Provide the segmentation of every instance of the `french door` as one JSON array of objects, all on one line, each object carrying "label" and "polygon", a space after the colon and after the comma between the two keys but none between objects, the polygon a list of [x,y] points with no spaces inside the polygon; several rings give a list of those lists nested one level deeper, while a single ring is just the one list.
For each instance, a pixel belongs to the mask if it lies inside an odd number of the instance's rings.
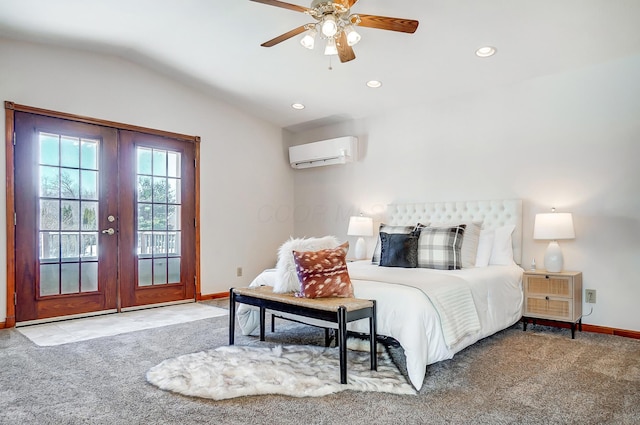
[{"label": "french door", "polygon": [[195,150],[193,142],[17,111],[14,118],[15,258],[16,321],[20,322],[64,316],[116,311],[126,308],[195,298]]},{"label": "french door", "polygon": [[195,294],[195,152],[191,143],[136,132],[120,130],[119,162],[121,169],[120,202],[120,215],[121,223],[119,237],[121,246],[120,253],[120,296],[122,308],[194,298]]}]

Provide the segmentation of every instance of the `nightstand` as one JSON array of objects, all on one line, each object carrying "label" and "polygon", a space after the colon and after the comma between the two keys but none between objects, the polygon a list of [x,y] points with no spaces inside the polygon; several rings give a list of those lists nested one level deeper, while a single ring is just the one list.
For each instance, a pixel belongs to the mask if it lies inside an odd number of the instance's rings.
[{"label": "nightstand", "polygon": [[524,297],[523,328],[526,332],[527,319],[533,319],[535,325],[535,319],[544,319],[552,321],[571,323],[571,335],[574,340],[576,324],[582,332],[582,273],[566,271],[560,272],[548,272],[544,270],[538,271],[525,271],[523,277]]}]

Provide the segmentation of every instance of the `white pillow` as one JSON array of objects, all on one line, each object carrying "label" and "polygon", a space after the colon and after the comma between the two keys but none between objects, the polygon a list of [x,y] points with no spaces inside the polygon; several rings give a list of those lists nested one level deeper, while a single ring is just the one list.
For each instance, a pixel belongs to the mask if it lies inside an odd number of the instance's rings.
[{"label": "white pillow", "polygon": [[489,265],[489,263],[492,251],[495,234],[494,230],[482,230],[479,236],[479,240],[477,250],[477,254],[476,258],[475,267],[485,267]]},{"label": "white pillow", "polygon": [[515,225],[507,225],[494,229],[494,239],[489,264],[494,265],[510,265],[515,264],[513,257],[513,251],[511,235],[515,228]]},{"label": "white pillow", "polygon": [[465,230],[463,236],[463,240],[461,248],[461,268],[472,268],[476,267],[477,252],[482,225],[483,222],[473,222],[441,223],[433,223],[428,227],[448,227],[457,226],[461,224],[465,224]]},{"label": "white pillow", "polygon": [[335,248],[341,244],[335,236],[326,236],[319,238],[291,238],[280,247],[278,251],[278,258],[276,266],[276,278],[274,284],[273,293],[301,292],[301,285],[297,275],[295,262],[292,251],[316,251],[324,249]]}]

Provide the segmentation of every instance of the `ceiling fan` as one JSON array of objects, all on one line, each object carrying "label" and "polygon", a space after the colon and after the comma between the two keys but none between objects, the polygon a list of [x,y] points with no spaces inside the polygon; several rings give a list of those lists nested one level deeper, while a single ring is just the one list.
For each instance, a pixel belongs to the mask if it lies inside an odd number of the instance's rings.
[{"label": "ceiling fan", "polygon": [[250,0],[252,1],[304,13],[314,18],[316,22],[303,25],[261,44],[264,47],[271,47],[299,34],[306,32],[301,40],[301,44],[308,49],[314,49],[316,35],[320,34],[320,38],[326,40],[324,55],[338,55],[341,62],[347,62],[356,58],[352,46],[360,41],[361,36],[354,28],[358,26],[409,33],[414,33],[418,26],[419,22],[415,20],[360,14],[351,14],[350,9],[359,0],[313,0],[309,8],[276,0]]}]

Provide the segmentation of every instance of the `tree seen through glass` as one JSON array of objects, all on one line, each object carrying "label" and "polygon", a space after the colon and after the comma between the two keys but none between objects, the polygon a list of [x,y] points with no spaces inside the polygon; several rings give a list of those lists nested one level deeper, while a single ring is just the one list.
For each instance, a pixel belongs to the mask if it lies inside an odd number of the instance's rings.
[{"label": "tree seen through glass", "polygon": [[39,225],[40,295],[51,295],[97,291],[98,230],[98,196],[99,192],[98,165],[99,140],[39,132]]},{"label": "tree seen through glass", "polygon": [[148,286],[161,284],[176,283],[180,281],[180,217],[181,211],[180,186],[180,165],[181,155],[176,152],[143,147],[137,147],[137,228],[138,286]]}]

